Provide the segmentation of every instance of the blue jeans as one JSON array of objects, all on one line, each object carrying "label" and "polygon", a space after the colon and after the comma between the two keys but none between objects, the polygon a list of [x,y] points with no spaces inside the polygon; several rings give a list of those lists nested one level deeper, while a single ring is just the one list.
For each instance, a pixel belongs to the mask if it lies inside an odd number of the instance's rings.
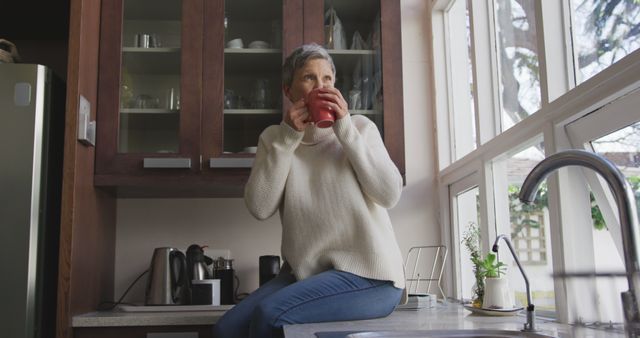
[{"label": "blue jeans", "polygon": [[364,278],[344,271],[330,270],[297,282],[292,273],[284,269],[278,276],[262,286],[225,314],[214,326],[214,337],[219,338],[265,338],[282,336],[282,326],[290,324],[367,319],[383,317],[389,315],[401,299],[402,290],[394,287],[392,282]]}]

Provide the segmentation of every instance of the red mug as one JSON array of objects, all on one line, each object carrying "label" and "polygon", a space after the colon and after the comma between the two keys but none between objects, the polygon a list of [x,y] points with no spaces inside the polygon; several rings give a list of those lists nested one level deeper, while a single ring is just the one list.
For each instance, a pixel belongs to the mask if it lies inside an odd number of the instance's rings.
[{"label": "red mug", "polygon": [[335,120],[335,116],[333,112],[325,105],[327,101],[317,96],[321,93],[320,89],[314,89],[308,94],[307,101],[307,108],[310,114],[312,121],[320,128],[327,128],[332,126]]}]

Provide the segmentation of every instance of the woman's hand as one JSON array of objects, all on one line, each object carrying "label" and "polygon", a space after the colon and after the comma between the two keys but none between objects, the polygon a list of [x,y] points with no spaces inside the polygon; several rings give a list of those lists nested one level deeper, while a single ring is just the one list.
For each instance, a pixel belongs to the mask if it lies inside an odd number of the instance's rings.
[{"label": "woman's hand", "polygon": [[335,113],[336,120],[348,115],[348,105],[341,93],[338,89],[331,87],[320,88],[321,93],[317,96],[327,101],[327,107]]},{"label": "woman's hand", "polygon": [[286,123],[294,129],[298,131],[304,131],[309,124],[309,116],[306,105],[304,99],[298,99],[285,113],[283,119]]}]

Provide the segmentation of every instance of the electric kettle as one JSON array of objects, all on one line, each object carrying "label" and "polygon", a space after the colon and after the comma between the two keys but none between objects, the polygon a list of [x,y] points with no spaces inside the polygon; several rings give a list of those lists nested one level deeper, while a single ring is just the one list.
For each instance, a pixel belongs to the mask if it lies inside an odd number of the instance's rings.
[{"label": "electric kettle", "polygon": [[190,294],[186,260],[185,255],[180,251],[174,248],[167,247],[155,248],[152,258],[149,271],[149,275],[145,297],[145,305],[184,305],[189,303]]}]

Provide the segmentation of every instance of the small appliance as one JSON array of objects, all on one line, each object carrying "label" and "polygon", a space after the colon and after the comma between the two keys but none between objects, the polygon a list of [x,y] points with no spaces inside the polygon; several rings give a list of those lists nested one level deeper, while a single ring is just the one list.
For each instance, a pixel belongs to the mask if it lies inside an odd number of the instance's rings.
[{"label": "small appliance", "polygon": [[259,285],[261,286],[267,282],[274,278],[279,274],[280,270],[280,256],[272,255],[259,256]]},{"label": "small appliance", "polygon": [[226,305],[235,304],[234,299],[234,271],[232,265],[233,259],[226,259],[222,257],[218,257],[213,263],[213,279],[220,279],[220,300],[221,304]]},{"label": "small appliance", "polygon": [[168,247],[162,247],[154,250],[150,266],[148,282],[146,290],[145,301],[145,305],[184,305],[189,304],[190,294],[187,267],[185,255],[177,249]]},{"label": "small appliance", "polygon": [[211,265],[214,261],[209,257],[204,255],[204,247],[194,244],[189,246],[186,252],[186,259],[189,277],[189,281],[209,279],[210,278],[208,270],[206,265]]}]

